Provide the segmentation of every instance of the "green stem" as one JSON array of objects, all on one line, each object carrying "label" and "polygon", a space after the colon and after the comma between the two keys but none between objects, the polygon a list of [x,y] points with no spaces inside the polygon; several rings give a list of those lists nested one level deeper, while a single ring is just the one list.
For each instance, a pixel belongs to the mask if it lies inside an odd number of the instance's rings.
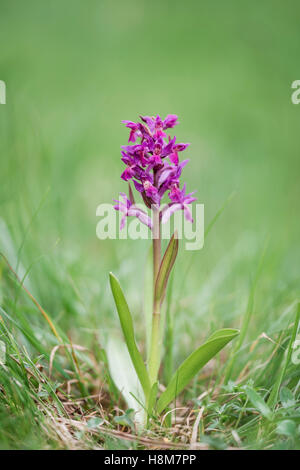
[{"label": "green stem", "polygon": [[153,275],[154,289],[155,287],[156,279],[159,271],[161,259],[161,239],[160,226],[159,213],[159,209],[154,208],[153,211]]},{"label": "green stem", "polygon": [[151,344],[150,348],[149,369],[149,375],[151,387],[157,380],[160,363],[160,313],[153,313],[152,329]]},{"label": "green stem", "polygon": [[[150,382],[152,386],[157,380],[160,363],[160,351],[161,349],[160,344],[161,340],[160,329],[160,303],[153,300],[153,305],[152,327],[150,351],[148,367],[149,371]],[[159,209],[154,209],[153,212],[153,278],[154,288],[153,290],[154,294],[153,299],[155,298],[155,285],[160,266],[161,258],[161,237],[160,230]]]}]

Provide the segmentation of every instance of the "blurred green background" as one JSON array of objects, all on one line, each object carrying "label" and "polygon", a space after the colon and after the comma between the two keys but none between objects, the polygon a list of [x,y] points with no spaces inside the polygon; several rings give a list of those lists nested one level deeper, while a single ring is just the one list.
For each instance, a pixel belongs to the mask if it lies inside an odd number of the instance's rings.
[{"label": "blurred green background", "polygon": [[[246,305],[249,283],[255,271],[265,240],[270,240],[258,292],[255,314],[250,331],[254,338],[281,317],[285,308],[299,296],[299,137],[300,107],[291,103],[291,83],[300,77],[299,58],[300,54],[299,1],[151,1],[54,0],[46,1],[0,0],[0,78],[7,84],[7,105],[0,105],[0,204],[1,222],[0,247],[15,267],[18,262],[21,276],[27,270],[27,281],[42,304],[65,330],[83,344],[97,331],[118,327],[108,283],[108,271],[112,270],[120,277],[139,326],[139,339],[143,337],[141,309],[144,265],[149,244],[143,241],[101,241],[96,238],[96,207],[115,198],[127,185],[119,179],[122,168],[119,147],[127,142],[128,132],[121,123],[122,119],[136,120],[139,114],[179,114],[180,125],[176,129],[177,140],[192,143],[186,155],[191,161],[183,172],[189,191],[197,189],[198,201],[205,204],[205,220],[207,225],[234,190],[235,196],[228,205],[199,252],[181,252],[175,277],[175,297],[180,295],[180,302],[176,303],[177,360],[214,327],[231,326],[238,327]],[[182,275],[192,260],[192,266],[182,289]],[[37,313],[29,312],[30,321],[43,324]],[[7,295],[3,286],[1,293],[3,299]]]}]

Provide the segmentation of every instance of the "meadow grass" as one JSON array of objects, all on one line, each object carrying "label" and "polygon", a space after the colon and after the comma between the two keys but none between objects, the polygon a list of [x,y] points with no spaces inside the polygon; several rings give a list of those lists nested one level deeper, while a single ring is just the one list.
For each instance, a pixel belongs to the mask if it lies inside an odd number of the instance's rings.
[{"label": "meadow grass", "polygon": [[[154,2],[151,11],[146,1],[115,2],[90,0],[87,7],[79,1],[55,0],[48,4],[29,0],[25,5],[2,0],[0,21],[1,77],[7,84],[6,105],[0,105],[0,253],[0,329],[0,445],[1,449],[190,448],[294,449],[300,447],[299,366],[291,358],[299,320],[299,182],[298,133],[300,108],[290,103],[290,85],[298,76],[296,59],[299,55],[298,3],[260,2],[192,2],[187,6],[178,1]],[[123,342],[108,282],[109,270],[118,274],[134,317],[137,341],[146,356],[143,304],[145,268],[149,245],[146,241],[120,240],[99,241],[95,236],[97,204],[111,201],[122,189],[119,177],[122,170],[118,148],[126,142],[127,133],[120,123],[121,119],[135,119],[139,114],[178,113],[181,123],[178,139],[192,142],[185,177],[190,188],[196,188],[199,201],[205,204],[205,226],[208,231],[203,250],[189,253],[181,246],[167,302],[165,347],[167,360],[161,374],[162,385],[166,385],[174,368],[216,328],[241,328],[241,337],[210,362],[176,401],[173,413],[153,418],[147,431],[137,430],[132,413],[117,389],[105,347],[110,338]]]}]

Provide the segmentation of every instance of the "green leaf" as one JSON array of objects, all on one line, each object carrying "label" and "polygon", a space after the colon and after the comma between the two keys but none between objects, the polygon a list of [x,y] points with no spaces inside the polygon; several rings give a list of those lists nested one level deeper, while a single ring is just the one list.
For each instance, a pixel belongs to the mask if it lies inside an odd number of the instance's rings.
[{"label": "green leaf", "polygon": [[277,431],[277,434],[283,435],[291,437],[295,437],[297,433],[296,424],[294,421],[290,420],[284,420],[278,423],[276,431]]},{"label": "green leaf", "polygon": [[150,383],[148,374],[142,357],[138,349],[135,341],[133,323],[131,315],[124,295],[119,283],[118,279],[110,272],[110,281],[111,289],[113,294],[119,317],[122,329],[130,356],[138,377],[142,386],[146,398],[150,391]]},{"label": "green leaf", "polygon": [[114,417],[114,422],[122,426],[130,427],[133,431],[135,429],[134,420],[134,411],[133,409],[129,409],[122,415]]},{"label": "green leaf", "polygon": [[[117,335],[110,333],[105,344],[109,374],[113,383],[117,389],[117,394],[118,398],[116,401],[117,403],[121,393],[127,405],[127,407],[135,410],[135,422],[141,424],[145,422],[145,405],[146,401],[144,392],[130,356],[125,341]],[[114,397],[110,397],[114,402]]]},{"label": "green leaf", "polygon": [[157,410],[159,414],[165,409],[167,405],[175,399],[175,398],[193,378],[205,364],[217,354],[225,345],[236,337],[239,333],[239,331],[235,329],[221,329],[210,336],[208,340],[188,357],[179,367],[171,379],[167,388],[158,401]]},{"label": "green leaf", "polygon": [[91,417],[87,422],[87,427],[90,429],[94,429],[103,424],[104,422],[104,420],[98,417]]},{"label": "green leaf", "polygon": [[295,405],[296,403],[295,399],[291,390],[286,387],[282,387],[280,391],[280,400],[284,408],[288,408]]},{"label": "green leaf", "polygon": [[162,303],[165,295],[168,279],[177,256],[178,250],[178,244],[177,233],[175,232],[171,238],[164,255],[162,260],[160,266],[155,285],[155,301]]},{"label": "green leaf", "polygon": [[209,435],[204,435],[202,436],[201,437],[201,442],[208,444],[210,447],[211,448],[217,450],[225,450],[227,447],[227,445],[224,438],[219,436],[218,437],[214,437]]},{"label": "green leaf", "polygon": [[264,400],[254,389],[249,386],[245,386],[244,389],[250,401],[255,408],[267,419],[271,421],[273,420],[273,414],[271,410],[267,404]]}]

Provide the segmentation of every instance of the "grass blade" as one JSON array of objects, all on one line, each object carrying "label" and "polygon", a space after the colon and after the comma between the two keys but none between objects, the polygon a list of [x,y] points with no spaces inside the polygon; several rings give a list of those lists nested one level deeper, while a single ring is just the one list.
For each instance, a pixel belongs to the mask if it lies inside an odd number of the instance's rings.
[{"label": "grass blade", "polygon": [[[229,203],[233,198],[237,192],[233,191],[228,197],[223,204],[209,223],[204,233],[204,243],[207,236]],[[190,261],[187,267],[183,276],[183,280],[181,286],[180,292],[178,298],[180,298],[181,297],[185,287],[185,283],[194,261],[196,257],[197,256],[190,256]]]},{"label": "grass blade", "polygon": [[224,383],[226,384],[230,378],[234,364],[236,356],[242,345],[245,339],[248,329],[253,312],[255,295],[256,288],[261,272],[267,246],[267,242],[266,242],[262,253],[260,259],[258,266],[250,291],[248,300],[247,307],[243,320],[239,338],[232,352],[231,357],[225,370],[225,376]]},{"label": "grass blade", "polygon": [[274,407],[277,401],[278,396],[280,388],[286,372],[288,366],[290,362],[292,353],[293,345],[295,341],[299,325],[300,319],[300,303],[298,303],[296,315],[294,324],[292,332],[287,351],[287,354],[282,368],[275,383],[268,400],[268,405],[272,408]]},{"label": "grass blade", "polygon": [[264,417],[270,421],[274,420],[273,419],[273,414],[267,403],[264,400],[254,389],[248,386],[245,386],[244,389],[247,395],[247,396],[253,405]]}]

